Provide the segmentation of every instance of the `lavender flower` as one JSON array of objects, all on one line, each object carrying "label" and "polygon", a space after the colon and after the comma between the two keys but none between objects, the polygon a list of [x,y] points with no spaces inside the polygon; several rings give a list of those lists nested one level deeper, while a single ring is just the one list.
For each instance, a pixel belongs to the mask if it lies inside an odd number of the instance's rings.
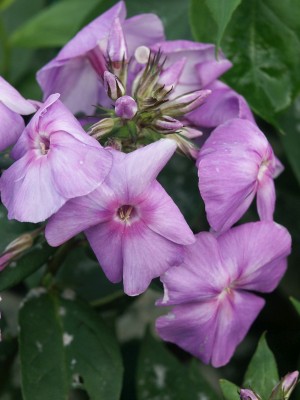
[{"label": "lavender flower", "polygon": [[111,168],[112,158],[110,154],[102,148],[96,140],[88,136],[83,130],[78,122],[63,104],[58,99],[60,95],[56,94],[49,97],[43,106],[39,109],[25,129],[12,151],[12,155],[17,161],[3,173],[0,181],[1,197],[3,203],[8,210],[8,217],[27,222],[41,222],[57,211],[68,199],[88,194],[101,184]]},{"label": "lavender flower", "polygon": [[185,221],[179,210],[172,200],[155,179],[160,171],[175,151],[177,145],[172,140],[164,139],[128,154],[111,150],[114,158],[113,167],[104,184],[89,195],[71,200],[56,214],[51,218],[46,228],[46,238],[50,245],[57,246],[83,230],[108,279],[113,282],[119,282],[123,278],[125,294],[137,295],[145,291],[153,278],[159,276],[170,267],[182,263],[184,252],[183,246],[195,242],[194,236]]},{"label": "lavender flower", "polygon": [[271,292],[277,285],[284,273],[287,265],[286,257],[290,253],[291,239],[286,229],[272,222],[257,222],[243,225],[232,229],[217,238],[209,233],[199,233],[196,237],[196,243],[186,247],[185,258],[182,264],[167,271],[161,278],[164,285],[164,297],[157,305],[174,306],[171,313],[158,319],[156,325],[159,334],[164,340],[175,343],[187,351],[200,358],[205,363],[211,362],[213,366],[218,367],[224,365],[229,361],[237,346],[244,338],[251,325],[264,305],[264,300],[250,292]]},{"label": "lavender flower", "polygon": [[246,211],[257,194],[257,206],[260,219],[265,220],[272,220],[275,204],[275,191],[273,179],[282,171],[283,167],[276,158],[271,147],[263,133],[250,121],[238,119],[233,119],[215,129],[205,143],[201,149],[198,158],[199,190],[204,200],[208,220],[212,228],[216,231],[224,231],[232,226]]},{"label": "lavender flower", "polygon": [[4,150],[8,147],[16,143],[25,126],[24,121],[21,115],[26,115],[34,113],[36,111],[36,107],[29,101],[20,95],[17,90],[13,88],[10,84],[1,77],[0,78],[0,114],[1,118],[0,137],[0,151]]}]

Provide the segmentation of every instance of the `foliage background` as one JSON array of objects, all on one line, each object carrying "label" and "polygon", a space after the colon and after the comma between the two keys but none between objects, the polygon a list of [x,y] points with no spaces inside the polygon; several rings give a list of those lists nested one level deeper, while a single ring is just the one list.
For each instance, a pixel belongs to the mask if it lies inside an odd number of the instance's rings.
[{"label": "foliage background", "polygon": [[[216,399],[220,394],[218,379],[225,378],[240,385],[247,366],[262,333],[267,330],[267,341],[278,363],[280,376],[299,368],[300,342],[300,318],[289,299],[290,295],[300,299],[300,209],[299,205],[300,157],[300,1],[254,0],[127,0],[128,16],[146,12],[154,12],[162,18],[168,39],[186,39],[217,43],[235,66],[224,77],[224,81],[245,96],[255,113],[258,124],[268,137],[277,155],[285,166],[285,171],[276,181],[277,202],[275,220],[288,228],[293,237],[293,252],[289,260],[289,269],[280,286],[274,293],[265,296],[267,304],[228,366],[216,370],[202,365],[174,346],[164,345],[154,340],[151,330],[146,331],[146,325],[151,327],[159,310],[154,309],[153,301],[161,295],[161,286],[156,282],[146,294],[133,300],[124,296],[120,286],[109,284],[85,242],[74,242],[60,253],[55,253],[51,268],[55,269],[55,262],[63,264],[56,277],[56,284],[61,288],[71,287],[87,303],[77,306],[85,308],[89,302],[96,313],[101,314],[109,328],[90,327],[97,344],[109,336],[109,329],[114,330],[118,340],[112,346],[121,346],[125,374],[121,398],[128,399],[196,399],[200,392],[206,395],[198,399]],[[41,92],[35,80],[35,72],[57,54],[58,50],[83,26],[116,2],[112,0],[1,0],[0,5],[0,74],[8,80],[27,98],[41,99]],[[53,251],[44,244],[39,243],[40,248],[36,248],[17,264],[23,268],[20,276],[11,268],[1,275],[0,286],[2,292],[2,335],[4,339],[0,346],[0,399],[22,399],[20,388],[20,362],[17,353],[17,315],[20,302],[30,288],[38,285],[45,270],[45,262]],[[198,193],[196,171],[192,163],[180,157],[175,157],[160,176],[161,182],[178,205],[195,232],[208,228],[203,207]],[[26,313],[27,305],[21,310],[20,323],[27,324],[30,334],[37,335],[53,330],[53,325],[47,326],[56,308],[55,300],[41,296],[45,304],[39,318],[39,309],[31,321]],[[64,361],[60,359],[54,336],[49,338],[53,350],[47,357],[52,363],[52,380],[43,379],[37,384],[46,388],[43,395],[27,394],[26,399],[35,400],[60,399],[59,394],[55,397],[51,391],[58,384],[53,378],[61,376]],[[1,251],[18,233],[31,229],[30,225],[7,221],[5,211],[1,208],[0,223]],[[22,355],[23,370],[28,372],[24,379],[30,379],[33,390],[35,375],[32,365],[38,365],[37,369],[43,369],[43,359],[33,357],[31,348],[29,355]],[[110,367],[104,360],[95,356],[87,376],[98,374],[103,366]],[[164,367],[167,372],[166,388],[159,387],[159,374],[152,366]],[[90,358],[95,349],[86,345],[93,339],[83,336],[79,344]],[[242,221],[257,220],[256,210],[253,206]],[[94,399],[102,399],[95,389],[91,377],[90,396]],[[73,399],[89,398],[79,389],[72,392]],[[119,374],[110,384],[120,386],[122,368],[120,364]],[[0,161],[2,169],[8,162],[3,156]],[[300,397],[300,390],[293,398]],[[42,319],[46,312],[49,318]]]}]

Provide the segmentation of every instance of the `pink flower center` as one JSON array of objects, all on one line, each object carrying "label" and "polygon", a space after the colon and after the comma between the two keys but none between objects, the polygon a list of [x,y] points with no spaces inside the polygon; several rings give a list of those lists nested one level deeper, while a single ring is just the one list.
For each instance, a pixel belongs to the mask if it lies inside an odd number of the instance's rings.
[{"label": "pink flower center", "polygon": [[46,155],[48,152],[50,148],[50,141],[48,137],[40,136],[39,141],[39,147],[42,155]]},{"label": "pink flower center", "polygon": [[120,220],[125,223],[129,223],[132,218],[136,216],[137,213],[136,212],[135,208],[131,205],[122,205],[117,211],[117,215]]}]

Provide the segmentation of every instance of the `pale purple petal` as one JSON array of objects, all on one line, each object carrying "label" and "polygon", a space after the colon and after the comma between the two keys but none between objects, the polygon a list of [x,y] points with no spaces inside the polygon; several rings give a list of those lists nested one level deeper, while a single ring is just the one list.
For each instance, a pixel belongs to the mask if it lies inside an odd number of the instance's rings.
[{"label": "pale purple petal", "polygon": [[0,115],[1,119],[0,132],[0,151],[4,150],[8,147],[16,143],[23,130],[25,126],[23,118],[18,114],[12,111],[0,102]]},{"label": "pale purple petal", "polygon": [[264,300],[254,295],[248,293],[236,291],[232,291],[230,294],[226,294],[221,298],[205,302],[188,304],[174,307],[171,314],[161,317],[157,320],[156,327],[159,334],[164,340],[174,343],[178,345],[195,356],[200,358],[203,362],[207,363],[211,362],[214,367],[219,367],[225,365],[231,358],[238,344],[242,341],[253,322],[264,305]]},{"label": "pale purple petal", "polygon": [[63,243],[79,233],[95,225],[108,220],[112,218],[113,213],[109,206],[110,201],[113,196],[112,190],[103,183],[101,187],[89,195],[75,198],[70,200],[54,215],[48,221],[45,232],[46,239],[51,246],[57,246]]},{"label": "pale purple petal", "polygon": [[259,216],[261,220],[272,221],[275,208],[276,195],[275,190],[275,186],[272,177],[265,175],[262,182],[259,183],[257,189],[257,208]]},{"label": "pale purple petal", "polygon": [[141,220],[126,228],[123,238],[123,272],[124,290],[126,294],[133,296],[140,294],[146,290],[152,279],[161,275],[169,268],[175,265],[179,265],[183,260],[183,247],[174,243],[155,233],[145,225]]},{"label": "pale purple petal", "polygon": [[141,14],[130,18],[123,23],[123,29],[125,36],[127,44],[128,50],[128,56],[131,57],[137,47],[142,46],[150,46],[156,43],[164,40],[164,30],[163,25],[160,19],[154,14]]},{"label": "pale purple petal", "polygon": [[244,98],[226,85],[220,82],[216,82],[207,88],[213,90],[211,94],[203,105],[187,115],[186,118],[196,126],[211,128],[216,127],[231,119],[236,118],[247,119],[254,123],[255,121],[251,111]]},{"label": "pale purple petal", "polygon": [[154,181],[147,191],[147,195],[143,201],[139,205],[141,212],[141,218],[148,227],[153,231],[159,234],[167,239],[179,244],[187,245],[195,242],[195,238],[180,211],[171,198],[157,181]]},{"label": "pale purple petal", "polygon": [[34,223],[43,221],[57,211],[66,201],[55,189],[50,167],[46,157],[36,157],[34,152],[28,152],[26,155],[14,163],[10,168],[3,172],[1,179],[1,195],[2,201],[8,210],[8,219],[16,219],[21,222],[32,222]]},{"label": "pale purple petal", "polygon": [[210,84],[220,76],[224,74],[227,70],[231,68],[232,65],[231,62],[225,59],[220,59],[218,60],[214,59],[210,59],[212,60],[205,61],[198,64],[197,64],[195,68],[199,77],[199,83],[202,88],[206,87]]},{"label": "pale purple petal", "polygon": [[97,225],[86,230],[85,233],[90,244],[104,272],[109,280],[114,283],[121,281],[123,272],[123,256],[122,251],[123,233],[126,225],[113,221],[109,221]]},{"label": "pale purple petal", "polygon": [[224,264],[228,269],[235,280],[234,287],[240,289],[244,289],[265,292],[271,292],[278,284],[286,269],[286,258],[289,254],[291,250],[291,237],[287,230],[283,227],[273,222],[266,222],[261,222],[249,223],[234,228],[217,238],[220,248],[220,253]]},{"label": "pale purple petal", "polygon": [[258,172],[261,164],[265,156],[270,150],[270,146],[262,132],[253,124],[249,120],[233,119],[215,129],[205,143],[199,153],[198,163],[199,185],[199,190],[204,200],[208,220],[213,229],[217,231],[224,231],[232,226],[245,213],[252,201],[256,193]]},{"label": "pale purple petal", "polygon": [[164,298],[157,303],[160,305],[173,305],[200,301],[214,298],[226,287],[230,284],[230,276],[227,271],[222,265],[216,238],[210,233],[204,232],[196,235],[196,243],[185,247],[185,257],[182,265],[170,269],[160,278],[164,285]]},{"label": "pale purple petal", "polygon": [[75,138],[68,134],[63,132],[56,132],[51,135],[50,140],[50,149],[47,156],[52,171],[52,175],[55,182],[55,186],[60,194],[67,198],[71,198],[85,195],[91,192],[99,186],[104,180],[110,171],[112,164],[112,156],[108,151],[100,147],[86,146]]},{"label": "pale purple petal", "polygon": [[19,114],[24,115],[31,114],[36,111],[36,107],[27,100],[15,89],[6,81],[0,76],[0,104],[1,102],[12,111]]}]

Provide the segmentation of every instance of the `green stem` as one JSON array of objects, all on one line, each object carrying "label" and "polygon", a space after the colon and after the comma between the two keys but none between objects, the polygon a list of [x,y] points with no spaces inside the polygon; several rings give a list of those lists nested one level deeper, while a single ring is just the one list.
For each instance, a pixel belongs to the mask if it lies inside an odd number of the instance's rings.
[{"label": "green stem", "polygon": [[9,39],[2,19],[0,17],[0,42],[2,49],[3,57],[2,55],[3,62],[2,60],[1,71],[1,75],[5,77],[5,78],[9,78],[10,71],[11,57],[11,48],[9,43]]},{"label": "green stem", "polygon": [[99,299],[92,301],[90,304],[92,307],[97,308],[101,307],[113,301],[123,297],[124,296],[125,296],[124,292],[121,290],[120,290]]}]

